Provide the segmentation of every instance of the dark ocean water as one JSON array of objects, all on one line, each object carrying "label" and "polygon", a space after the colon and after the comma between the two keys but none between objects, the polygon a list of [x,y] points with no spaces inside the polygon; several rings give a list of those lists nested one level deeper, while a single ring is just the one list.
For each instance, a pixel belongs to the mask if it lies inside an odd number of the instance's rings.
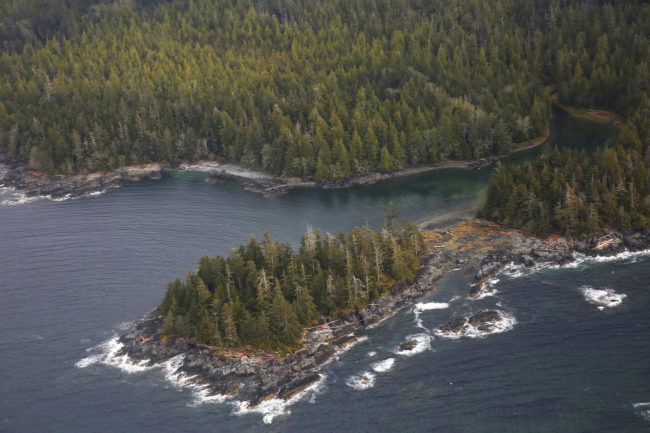
[{"label": "dark ocean water", "polygon": [[[0,432],[342,432],[650,432],[650,405],[638,405],[650,401],[650,259],[641,256],[607,263],[585,263],[573,269],[545,270],[517,278],[502,277],[495,296],[472,302],[457,299],[448,308],[423,311],[419,328],[412,310],[405,310],[366,333],[368,337],[327,367],[322,385],[266,424],[260,414],[234,415],[231,403],[197,403],[196,392],[173,385],[162,368],[132,374],[100,363],[78,363],[101,350],[96,346],[111,339],[124,323],[139,317],[161,301],[166,282],[195,267],[200,255],[221,254],[268,229],[274,238],[295,243],[308,224],[332,232],[368,222],[378,225],[385,205],[391,200],[404,216],[416,221],[432,216],[450,218],[467,213],[481,197],[489,173],[448,170],[359,189],[340,191],[299,191],[271,200],[246,192],[236,183],[206,185],[201,176],[185,175],[133,184],[98,197],[60,202],[41,200],[17,206],[0,205]],[[517,319],[511,330],[483,338],[451,340],[429,335],[431,330],[450,318],[484,308],[498,308]],[[611,139],[615,131],[599,125],[560,117],[555,122],[554,139],[559,145],[595,146]],[[601,311],[584,299],[582,286],[605,287],[627,295],[620,306]],[[467,291],[467,281],[458,273],[450,275],[429,301],[444,303]],[[409,356],[394,354],[395,348],[411,334],[431,348]],[[374,374],[373,387],[355,391],[351,378],[366,372]],[[375,372],[372,364],[392,358],[392,367],[385,372]]]}]

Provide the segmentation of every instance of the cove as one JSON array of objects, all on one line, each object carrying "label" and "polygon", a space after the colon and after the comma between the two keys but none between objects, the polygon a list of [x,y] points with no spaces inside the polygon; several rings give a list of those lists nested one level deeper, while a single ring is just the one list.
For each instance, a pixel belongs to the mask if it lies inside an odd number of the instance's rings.
[{"label": "cove", "polygon": [[[231,181],[209,186],[201,176],[186,174],[133,184],[94,198],[55,202],[41,200],[21,206],[1,206],[0,302],[0,431],[18,432],[231,431],[378,431],[402,428],[412,431],[520,431],[526,420],[543,418],[544,411],[560,411],[555,424],[549,420],[545,431],[605,431],[602,417],[592,415],[603,410],[624,426],[618,431],[643,431],[648,425],[631,404],[650,401],[642,364],[635,364],[626,371],[627,359],[647,359],[647,350],[637,329],[647,329],[647,300],[641,286],[648,279],[648,262],[629,263],[622,267],[602,265],[592,278],[586,269],[582,274],[546,275],[510,282],[501,290],[505,298],[484,301],[511,303],[519,323],[510,334],[473,341],[461,348],[462,342],[434,343],[434,351],[407,359],[397,357],[390,374],[377,377],[374,387],[360,394],[344,382],[369,368],[368,352],[377,352],[375,363],[396,357],[392,351],[406,335],[418,332],[407,310],[372,331],[367,341],[355,347],[332,366],[321,395],[293,406],[291,416],[278,418],[271,426],[263,425],[260,416],[233,416],[231,408],[217,405],[192,406],[193,398],[190,392],[176,389],[164,379],[164,371],[127,376],[118,370],[99,366],[82,370],[74,367],[89,348],[109,339],[122,322],[137,318],[160,302],[166,282],[196,267],[199,256],[221,254],[268,229],[277,240],[296,242],[308,224],[332,232],[364,223],[365,218],[376,227],[386,204],[391,200],[402,215],[416,222],[438,217],[438,222],[470,215],[485,188],[489,171],[444,170],[350,190],[297,190],[281,197],[266,199]],[[599,146],[614,140],[616,129],[558,114],[554,121],[551,141],[561,146]],[[581,285],[606,281],[628,296],[622,307],[631,309],[631,317],[608,312],[596,317],[572,281],[579,276]],[[462,277],[454,274],[430,302],[446,302],[465,288]],[[540,350],[523,343],[534,337],[534,342],[551,347],[537,367],[511,351]],[[454,308],[476,308],[471,304],[423,313],[424,325],[443,324]],[[563,341],[560,324],[572,325],[583,319],[582,334]],[[552,382],[546,385],[543,374],[528,375],[529,369],[546,367],[553,371]],[[565,354],[583,338],[580,355],[566,366]],[[546,387],[543,396],[533,401],[524,397],[540,386]],[[493,419],[492,411],[507,415],[499,426],[482,421]],[[630,385],[626,394],[617,396],[616,380]],[[580,371],[575,383],[565,384],[560,378]],[[550,280],[554,285],[547,298],[539,295]],[[629,332],[630,338],[615,342],[616,331]],[[604,345],[598,348],[598,333],[608,330]],[[596,349],[603,351],[603,362],[590,359]],[[568,390],[576,393],[567,401],[559,397]],[[521,287],[533,287],[534,302]],[[544,326],[555,318],[560,322],[550,329]],[[504,387],[492,387],[494,374]],[[588,362],[591,369],[581,370],[580,360]],[[541,308],[543,320],[535,313]]]}]

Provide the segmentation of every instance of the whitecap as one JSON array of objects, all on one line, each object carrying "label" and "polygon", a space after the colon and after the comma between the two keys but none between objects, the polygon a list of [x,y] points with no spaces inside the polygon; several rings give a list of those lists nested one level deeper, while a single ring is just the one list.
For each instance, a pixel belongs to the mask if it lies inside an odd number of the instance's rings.
[{"label": "whitecap", "polygon": [[366,390],[374,387],[376,376],[370,372],[366,371],[358,375],[352,375],[346,379],[346,385],[358,391]]},{"label": "whitecap", "polygon": [[637,403],[633,403],[633,407],[638,410],[639,415],[647,421],[650,421],[650,402],[641,402]]},{"label": "whitecap", "polygon": [[420,316],[422,312],[432,310],[441,309],[445,309],[449,307],[449,303],[443,303],[430,302],[426,303],[418,303],[413,307],[414,319],[417,327],[422,329],[427,330],[427,329],[423,324],[422,320]]},{"label": "whitecap", "polygon": [[12,197],[11,198],[3,200],[0,204],[8,206],[13,206],[25,204],[44,198],[49,198],[45,196],[27,196],[25,193],[16,191],[15,190],[11,193]]},{"label": "whitecap", "polygon": [[587,286],[582,286],[580,289],[583,294],[586,301],[592,304],[597,305],[599,310],[603,311],[605,307],[612,308],[619,306],[627,296],[626,294],[620,294],[611,289],[604,288],[602,289],[597,289]]},{"label": "whitecap", "polygon": [[502,273],[512,278],[516,278],[548,269],[550,270],[567,269],[576,269],[583,265],[624,261],[630,260],[632,262],[636,262],[641,257],[650,256],[650,248],[644,250],[634,251],[626,250],[613,255],[593,256],[588,256],[582,253],[576,252],[572,254],[573,260],[564,264],[560,264],[549,262],[538,263],[531,267],[526,267],[522,265],[516,265],[513,263],[507,264]]},{"label": "whitecap", "polygon": [[264,401],[255,406],[250,406],[250,402],[242,401],[232,402],[235,408],[233,412],[236,415],[244,415],[252,413],[257,413],[263,415],[263,421],[266,425],[272,423],[274,418],[281,415],[288,415],[291,413],[288,408],[304,397],[309,394],[313,395],[318,392],[324,383],[327,376],[319,373],[320,379],[302,391],[296,394],[287,400],[277,398],[273,398]]},{"label": "whitecap", "polygon": [[96,197],[104,194],[108,191],[106,190],[97,190],[99,191],[94,191],[86,194],[85,196],[89,198]]},{"label": "whitecap", "polygon": [[431,349],[431,343],[432,337],[428,334],[421,333],[421,334],[408,335],[406,338],[406,341],[414,341],[414,347],[410,349],[402,350],[398,348],[396,349],[395,353],[400,355],[407,356],[412,356],[423,352],[427,350]]},{"label": "whitecap", "polygon": [[395,363],[395,358],[389,358],[384,360],[376,362],[371,365],[372,369],[377,373],[385,373],[391,370],[393,367]]},{"label": "whitecap", "polygon": [[441,309],[445,309],[449,307],[449,303],[443,303],[430,302],[426,303],[419,303],[415,304],[414,311],[415,312],[421,312],[430,310]]},{"label": "whitecap", "polygon": [[128,374],[146,371],[156,367],[155,365],[148,365],[150,360],[143,360],[135,362],[129,358],[127,354],[117,355],[124,345],[119,340],[118,336],[113,336],[112,338],[98,345],[87,350],[91,354],[75,363],[76,368],[85,368],[91,365],[98,364],[102,364],[115,367]]},{"label": "whitecap", "polygon": [[491,278],[481,284],[480,289],[476,295],[471,297],[472,300],[478,300],[483,299],[487,297],[494,296],[499,292],[495,287],[501,280],[497,278]]},{"label": "whitecap", "polygon": [[503,269],[501,273],[502,274],[514,279],[514,278],[518,278],[526,275],[527,268],[523,265],[517,265],[513,262],[509,262]]},{"label": "whitecap", "polygon": [[371,351],[367,353],[368,358],[369,357],[373,357],[377,355],[377,352],[373,351]]}]

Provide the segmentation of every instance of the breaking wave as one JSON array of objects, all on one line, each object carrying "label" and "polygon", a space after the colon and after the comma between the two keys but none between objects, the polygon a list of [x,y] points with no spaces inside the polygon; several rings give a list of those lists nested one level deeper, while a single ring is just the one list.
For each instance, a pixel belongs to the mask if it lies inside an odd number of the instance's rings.
[{"label": "breaking wave", "polygon": [[264,423],[271,423],[275,417],[285,414],[289,414],[288,408],[308,394],[314,397],[322,386],[326,378],[324,374],[319,374],[320,379],[299,393],[286,400],[275,398],[263,402],[255,406],[250,406],[249,402],[233,400],[233,396],[211,393],[208,384],[200,383],[194,375],[190,376],[181,370],[186,355],[180,354],[158,364],[151,365],[147,359],[135,363],[128,355],[117,355],[124,346],[119,340],[118,336],[114,336],[108,340],[86,350],[91,353],[74,364],[81,369],[97,364],[115,367],[128,374],[138,373],[155,369],[162,369],[165,379],[174,387],[178,389],[187,389],[192,392],[193,400],[187,405],[194,406],[211,403],[230,403],[234,408],[233,415],[241,415],[253,413],[261,414]]},{"label": "breaking wave", "polygon": [[588,256],[584,254],[576,252],[573,253],[573,261],[564,264],[560,264],[548,262],[539,263],[529,267],[524,265],[511,263],[507,264],[500,273],[511,278],[517,278],[535,273],[547,269],[553,270],[562,269],[574,269],[584,265],[599,263],[605,263],[631,260],[636,261],[637,258],[650,256],[650,249],[634,251],[627,250],[613,255],[605,256]]},{"label": "breaking wave", "polygon": [[108,190],[100,190],[77,196],[70,194],[58,197],[54,197],[50,195],[35,195],[29,196],[24,192],[11,187],[0,187],[0,195],[9,195],[9,198],[0,201],[0,205],[11,206],[23,205],[41,200],[48,200],[56,202],[61,202],[81,198],[90,198],[105,194]]},{"label": "breaking wave", "polygon": [[580,289],[583,294],[586,301],[592,304],[597,305],[598,309],[602,311],[606,308],[613,308],[619,306],[627,296],[626,294],[620,294],[611,289],[604,288],[602,289],[597,289],[587,286],[582,286]]},{"label": "breaking wave", "polygon": [[470,323],[469,318],[466,318],[466,322],[459,330],[444,330],[438,329],[434,331],[435,335],[447,339],[459,339],[463,337],[472,338],[484,338],[489,335],[503,333],[512,330],[517,322],[514,316],[508,313],[502,311],[498,311],[499,315],[499,319],[494,321],[486,322],[491,328],[490,331],[482,330]]},{"label": "breaking wave", "polygon": [[111,366],[119,369],[125,373],[130,374],[146,371],[156,367],[156,365],[149,365],[149,360],[144,360],[137,362],[133,362],[126,354],[122,355],[117,355],[124,345],[119,340],[117,336],[113,336],[112,338],[96,346],[87,349],[90,354],[74,364],[78,368],[85,368],[95,364],[101,364]]},{"label": "breaking wave", "polygon": [[425,330],[427,329],[423,324],[422,320],[420,316],[422,312],[432,310],[441,309],[445,309],[449,307],[449,303],[443,303],[429,302],[427,303],[419,303],[415,304],[414,309],[413,307],[414,319],[417,327]]},{"label": "breaking wave", "polygon": [[501,280],[497,278],[492,278],[481,284],[480,289],[476,296],[471,297],[474,300],[478,300],[483,299],[487,297],[494,296],[499,292],[495,287]]},{"label": "breaking wave", "polygon": [[639,402],[637,403],[633,403],[633,408],[637,410],[640,416],[646,420],[646,421],[650,421],[650,402]]},{"label": "breaking wave", "polygon": [[374,387],[376,376],[370,372],[366,371],[362,373],[357,375],[353,375],[347,378],[345,382],[347,386],[351,387],[355,390],[360,391],[366,390]]},{"label": "breaking wave", "polygon": [[420,333],[422,334],[416,334],[410,335],[406,337],[406,341],[402,344],[412,342],[412,347],[404,349],[397,348],[395,352],[396,354],[404,356],[412,356],[423,352],[431,349],[431,344],[432,336],[428,334]]},{"label": "breaking wave", "polygon": [[391,370],[393,367],[395,363],[395,358],[389,358],[384,360],[376,362],[371,365],[372,369],[377,373],[385,373]]},{"label": "breaking wave", "polygon": [[320,379],[302,391],[296,394],[287,400],[283,400],[278,398],[273,398],[262,402],[255,406],[250,406],[249,402],[243,402],[239,401],[233,402],[234,408],[233,414],[238,415],[244,415],[254,413],[261,414],[264,423],[268,424],[272,423],[274,418],[281,415],[290,415],[289,407],[305,397],[307,395],[316,395],[324,384],[327,376],[321,373]]}]

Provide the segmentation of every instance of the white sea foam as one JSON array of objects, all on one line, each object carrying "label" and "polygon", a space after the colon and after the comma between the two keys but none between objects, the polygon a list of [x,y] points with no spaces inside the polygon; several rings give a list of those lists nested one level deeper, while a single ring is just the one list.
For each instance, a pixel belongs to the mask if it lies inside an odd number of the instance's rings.
[{"label": "white sea foam", "polygon": [[626,294],[620,294],[611,289],[603,288],[605,289],[597,289],[587,286],[582,286],[580,289],[582,292],[586,301],[592,304],[597,305],[599,310],[603,310],[606,308],[613,308],[619,306],[627,296]]},{"label": "white sea foam", "polygon": [[414,311],[415,312],[421,312],[430,310],[441,309],[445,309],[449,307],[449,303],[443,303],[430,302],[426,303],[419,303],[415,304]]},{"label": "white sea foam", "polygon": [[391,370],[393,367],[395,363],[395,358],[389,358],[384,360],[376,362],[371,365],[372,369],[377,373],[385,373]]},{"label": "white sea foam", "polygon": [[478,300],[483,299],[487,297],[494,296],[499,292],[495,287],[501,280],[497,278],[492,278],[482,283],[479,291],[476,296],[472,297],[473,300]]},{"label": "white sea foam", "polygon": [[422,320],[420,316],[422,312],[432,310],[441,309],[445,309],[449,307],[449,303],[443,303],[430,302],[426,303],[419,303],[415,304],[414,309],[413,307],[414,319],[417,327],[422,329],[427,330],[427,329],[423,324]]},{"label": "white sea foam", "polygon": [[624,261],[630,260],[635,263],[638,258],[643,257],[650,256],[650,249],[635,251],[626,250],[615,255],[601,256],[588,256],[584,254],[576,252],[573,253],[573,261],[565,264],[561,264],[546,262],[538,263],[533,266],[529,267],[512,263],[508,264],[501,273],[511,278],[517,278],[544,270],[548,269],[552,270],[563,269],[574,269],[584,265],[588,265],[598,263],[604,263]]},{"label": "white sea foam", "polygon": [[67,194],[63,196],[54,197],[51,195],[38,195],[28,196],[24,191],[18,190],[13,187],[0,187],[0,195],[5,195],[9,196],[0,202],[1,205],[12,206],[21,205],[30,203],[41,200],[48,200],[56,202],[61,202],[76,199],[82,197],[90,198],[105,194],[108,190],[100,190],[88,193],[82,196],[74,196],[71,194]]},{"label": "white sea foam", "polygon": [[432,337],[428,334],[423,333],[419,334],[415,334],[406,336],[406,341],[414,341],[415,343],[413,348],[405,350],[396,349],[395,353],[399,355],[406,356],[412,356],[423,352],[431,349],[431,343]]},{"label": "white sea foam", "polygon": [[264,424],[271,424],[274,418],[280,415],[287,415],[291,413],[288,408],[309,394],[314,395],[319,392],[325,381],[327,376],[321,373],[320,379],[302,391],[296,394],[286,401],[278,398],[274,398],[266,400],[255,406],[250,406],[249,402],[240,402],[242,401],[232,402],[235,408],[233,412],[236,415],[243,415],[253,413],[257,413],[262,415]]},{"label": "white sea foam", "polygon": [[650,402],[641,402],[637,403],[633,403],[633,406],[638,412],[641,417],[648,421],[650,421]]},{"label": "white sea foam", "polygon": [[94,191],[87,194],[87,197],[94,197],[102,195],[106,193],[108,191],[106,190],[97,190],[99,191]]},{"label": "white sea foam", "polygon": [[75,365],[78,368],[85,368],[95,364],[100,364],[115,367],[128,374],[138,373],[158,368],[162,369],[166,380],[176,388],[181,389],[186,388],[192,391],[195,400],[189,405],[196,405],[206,403],[223,402],[231,396],[210,393],[207,384],[203,384],[195,382],[196,376],[189,376],[180,370],[183,364],[185,355],[181,354],[171,358],[159,364],[149,365],[147,360],[135,362],[126,355],[118,355],[118,352],[124,347],[116,335],[110,339],[96,346],[92,347],[87,350],[91,354],[78,361]]},{"label": "white sea foam", "polygon": [[20,205],[36,201],[43,198],[48,198],[45,196],[28,196],[23,192],[17,191],[12,188],[5,188],[5,191],[10,192],[11,196],[10,198],[3,200],[0,204],[8,206]]},{"label": "white sea foam", "polygon": [[365,341],[369,338],[366,336],[360,336],[355,340],[342,347],[339,347],[336,351],[335,359],[337,359],[338,360],[340,356],[350,350],[355,346],[360,343]]},{"label": "white sea foam", "polygon": [[87,350],[91,354],[75,363],[76,368],[85,368],[91,365],[98,364],[106,365],[118,368],[125,373],[130,374],[149,370],[157,366],[148,365],[149,360],[143,360],[135,362],[129,358],[127,354],[118,355],[118,352],[122,349],[123,345],[116,335],[108,340]]},{"label": "white sea foam", "polygon": [[517,265],[512,262],[507,264],[501,272],[501,274],[505,275],[511,278],[518,278],[526,275],[526,267],[523,265]]},{"label": "white sea foam", "polygon": [[366,371],[358,375],[352,375],[346,379],[346,385],[358,391],[366,390],[373,387],[375,383],[376,375],[370,372]]},{"label": "white sea foam", "polygon": [[367,354],[368,357],[373,357],[377,355],[377,352],[373,351],[369,352]]},{"label": "white sea foam", "polygon": [[[190,389],[194,400],[187,405],[194,406],[210,403],[223,403],[231,400],[232,396],[220,394],[212,394],[207,384],[198,382],[196,375],[189,376],[181,370],[186,355],[180,354],[161,363],[153,365],[148,365],[148,360],[135,362],[126,355],[117,355],[123,345],[115,335],[110,339],[96,346],[87,349],[91,354],[78,361],[75,365],[78,368],[85,368],[95,364],[101,364],[115,367],[128,374],[136,373],[158,368],[162,369],[166,380],[177,389]],[[269,424],[277,415],[289,414],[288,407],[292,405],[307,395],[311,395],[312,402],[326,380],[326,375],[321,373],[319,380],[287,400],[275,398],[263,402],[251,408],[249,402],[233,401],[234,415],[242,415],[250,413],[260,413],[263,417],[263,422]],[[361,337],[355,342],[340,350],[339,354],[345,351],[358,342],[363,341],[368,337]]]},{"label": "white sea foam", "polygon": [[509,331],[514,328],[514,326],[517,322],[514,316],[508,313],[502,311],[498,311],[499,315],[499,319],[491,322],[485,322],[491,326],[491,331],[483,331],[472,325],[468,322],[458,331],[443,331],[439,329],[435,331],[435,335],[448,339],[458,339],[463,337],[474,338],[484,338],[489,335],[501,333]]}]

